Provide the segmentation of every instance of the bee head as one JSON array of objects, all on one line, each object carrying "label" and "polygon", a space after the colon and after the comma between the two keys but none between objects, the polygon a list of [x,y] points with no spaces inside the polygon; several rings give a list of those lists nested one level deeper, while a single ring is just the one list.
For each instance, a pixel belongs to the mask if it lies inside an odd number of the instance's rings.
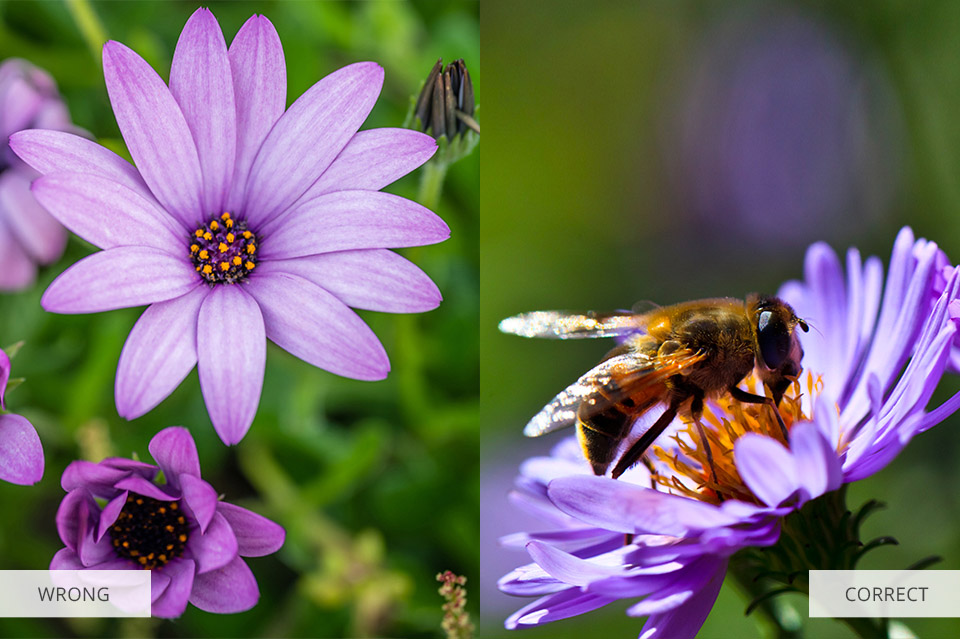
[{"label": "bee head", "polygon": [[804,353],[795,330],[798,327],[806,333],[809,329],[807,323],[796,316],[792,308],[777,297],[752,294],[747,299],[747,304],[755,334],[756,364],[758,375],[771,390],[774,400],[778,404],[789,385],[798,377],[802,370],[801,361]]}]

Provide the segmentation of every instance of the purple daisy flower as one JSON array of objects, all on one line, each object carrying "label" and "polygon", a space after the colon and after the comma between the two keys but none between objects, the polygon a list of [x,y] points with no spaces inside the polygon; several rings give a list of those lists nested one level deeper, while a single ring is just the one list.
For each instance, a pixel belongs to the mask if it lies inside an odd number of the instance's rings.
[{"label": "purple daisy flower", "polygon": [[439,290],[421,270],[389,249],[441,242],[450,235],[442,219],[414,202],[378,190],[427,161],[437,146],[428,135],[404,129],[357,130],[373,107],[382,85],[383,68],[370,62],[349,65],[317,82],[285,111],[286,84],[283,51],[276,30],[264,16],[251,16],[228,48],[212,12],[199,8],[186,23],[172,60],[169,87],[141,57],[119,42],[106,42],[103,51],[104,76],[117,121],[137,168],[103,147],[72,135],[47,131],[24,131],[12,137],[11,148],[44,176],[33,183],[33,193],[67,228],[104,250],[74,264],[51,284],[41,300],[45,310],[62,313],[87,313],[149,304],[130,334],[120,356],[115,391],[118,412],[129,420],[145,414],[171,393],[196,365],[210,418],[224,443],[239,443],[255,417],[263,382],[267,339],[309,363],[345,377],[375,381],[388,375],[389,360],[376,335],[350,307],[386,312],[421,312],[438,306]]},{"label": "purple daisy flower", "polygon": [[[824,244],[813,245],[807,253],[804,282],[787,282],[778,294],[817,330],[802,335],[804,373],[788,392],[779,408],[790,434],[787,442],[771,411],[724,398],[711,402],[703,415],[717,475],[710,473],[706,452],[691,426],[678,418],[647,455],[649,466],[636,466],[616,480],[594,476],[573,437],[557,446],[550,457],[529,459],[522,467],[513,500],[526,510],[540,514],[551,527],[543,532],[515,534],[503,540],[506,545],[525,547],[534,562],[507,574],[498,585],[507,594],[541,597],[506,620],[509,628],[540,624],[596,609],[618,599],[644,597],[627,611],[632,616],[648,616],[640,637],[694,637],[713,606],[731,555],[744,548],[774,545],[787,529],[783,519],[816,498],[878,471],[891,461],[913,436],[932,427],[960,408],[960,393],[929,412],[926,406],[949,362],[957,325],[960,270],[947,265],[946,257],[934,243],[915,239],[908,228],[897,237],[885,283],[879,258],[862,259],[854,248],[847,253],[846,274],[837,255]],[[643,415],[634,428],[639,435],[658,415]],[[761,385],[751,375],[743,386],[755,392]]]},{"label": "purple daisy flower", "polygon": [[15,155],[8,145],[8,136],[23,129],[34,128],[77,131],[71,124],[68,111],[58,92],[55,82],[46,72],[21,59],[8,59],[0,64],[0,290],[8,291],[26,288],[36,279],[37,264],[48,264],[61,257],[66,243],[66,231],[37,201],[30,191],[30,182],[39,175]]},{"label": "purple daisy flower", "polygon": [[[31,485],[37,483],[43,477],[44,463],[42,445],[34,427],[27,419],[19,415],[3,412],[0,416],[0,480],[20,485]],[[4,394],[10,377],[10,357],[0,349],[0,409],[6,410]]]},{"label": "purple daisy flower", "polygon": [[[168,427],[153,437],[148,448],[158,466],[123,458],[108,458],[98,463],[75,461],[65,469],[60,483],[67,493],[59,507],[56,518],[59,535],[66,547],[56,553],[49,568],[55,570],[151,570],[152,615],[159,617],[177,617],[183,613],[188,602],[207,612],[230,613],[251,609],[260,598],[256,579],[242,557],[258,557],[274,553],[284,544],[285,532],[281,526],[244,508],[220,501],[216,490],[201,477],[197,448],[188,430],[181,427]],[[166,481],[162,485],[154,482],[161,470]]]}]

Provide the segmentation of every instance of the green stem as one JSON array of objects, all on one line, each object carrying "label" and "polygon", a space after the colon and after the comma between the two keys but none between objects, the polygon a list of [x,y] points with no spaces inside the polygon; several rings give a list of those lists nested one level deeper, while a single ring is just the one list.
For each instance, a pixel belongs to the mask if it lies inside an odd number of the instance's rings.
[{"label": "green stem", "polygon": [[439,204],[448,165],[443,158],[435,158],[424,166],[422,172],[418,200],[420,204],[429,209],[435,211]]},{"label": "green stem", "polygon": [[[760,615],[760,624],[769,628],[769,635],[782,639],[800,639],[803,635],[803,631],[800,616],[791,604],[777,596],[762,600],[754,609]],[[748,598],[752,601],[764,596],[770,588],[760,580],[753,579],[754,572],[747,563],[736,558],[730,563],[729,574],[733,575],[739,587],[747,594]]]},{"label": "green stem", "polygon": [[107,40],[106,32],[96,13],[88,0],[65,0],[66,6],[95,59],[100,60],[102,46]]}]

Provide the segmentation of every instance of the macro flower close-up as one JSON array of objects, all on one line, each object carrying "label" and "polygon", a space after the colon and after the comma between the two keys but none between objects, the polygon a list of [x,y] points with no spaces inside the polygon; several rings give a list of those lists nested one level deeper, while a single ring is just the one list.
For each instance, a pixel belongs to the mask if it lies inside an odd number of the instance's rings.
[{"label": "macro flower close-up", "polygon": [[389,249],[438,243],[450,236],[448,226],[431,211],[407,199],[378,191],[427,161],[437,148],[433,138],[413,130],[386,128],[357,131],[375,104],[383,81],[383,68],[369,61],[348,65],[317,82],[286,109],[286,76],[283,50],[278,34],[268,19],[256,14],[245,23],[228,48],[214,14],[201,7],[187,20],[173,56],[168,85],[133,49],[112,40],[103,46],[103,69],[111,104],[135,167],[105,147],[73,135],[46,130],[23,131],[10,138],[13,151],[44,176],[33,182],[33,194],[65,227],[102,250],[73,264],[48,287],[41,301],[46,310],[58,313],[89,313],[149,305],[126,339],[117,368],[115,394],[118,413],[129,420],[144,415],[169,395],[196,366],[204,400],[215,429],[225,444],[236,444],[244,437],[256,414],[263,383],[267,339],[306,362],[341,376],[363,380],[383,380],[391,366],[380,340],[352,308],[395,313],[430,311],[441,302],[440,292],[424,271]]},{"label": "macro flower close-up", "polygon": [[66,231],[36,200],[30,192],[30,183],[38,174],[14,154],[8,144],[9,135],[23,129],[38,128],[62,131],[74,131],[67,108],[60,96],[55,81],[47,72],[22,59],[11,58],[0,63],[0,291],[22,290],[36,280],[37,266],[53,262],[63,253],[67,238]]},{"label": "macro flower close-up", "polygon": [[10,378],[11,363],[8,354],[0,348],[0,479],[14,484],[25,485],[34,484],[42,479],[44,468],[43,449],[35,428],[27,419],[19,415],[6,412],[5,394]]},{"label": "macro flower close-up", "polygon": [[[57,529],[64,546],[50,563],[51,570],[151,570],[152,616],[169,618],[181,616],[188,602],[203,610],[218,613],[236,613],[252,608],[260,596],[257,580],[242,557],[259,557],[276,552],[284,544],[285,532],[279,525],[253,512],[220,500],[217,491],[201,477],[199,460],[194,440],[184,427],[168,427],[150,440],[149,450],[157,465],[129,459],[108,458],[98,463],[75,461],[66,468],[60,482],[66,493],[56,515]],[[156,482],[161,471],[165,482]]]},{"label": "macro flower close-up", "polygon": [[[778,293],[812,329],[801,336],[804,370],[788,390],[779,407],[787,438],[768,405],[741,403],[725,395],[707,402],[703,418],[708,445],[703,443],[692,421],[677,418],[647,453],[645,460],[616,479],[594,475],[573,437],[557,445],[550,456],[525,461],[511,499],[523,509],[546,521],[545,529],[514,534],[501,540],[505,545],[525,549],[533,561],[502,577],[498,587],[509,595],[541,597],[507,619],[508,629],[536,625],[585,613],[620,599],[641,599],[626,610],[628,615],[646,618],[641,637],[693,637],[712,609],[729,564],[740,550],[782,544],[784,551],[765,556],[764,574],[791,575],[784,583],[789,589],[804,593],[807,569],[853,569],[862,554],[854,517],[844,519],[843,486],[883,470],[913,437],[943,421],[960,406],[960,394],[928,409],[928,403],[949,364],[957,328],[960,276],[935,243],[915,238],[906,227],[897,238],[886,277],[879,258],[863,259],[855,248],[846,253],[846,267],[826,244],[814,244],[807,252],[804,280],[787,282]],[[760,382],[752,374],[743,382],[746,390],[759,393]],[[645,414],[633,428],[638,434],[658,416]],[[822,525],[808,525],[815,517]]]}]

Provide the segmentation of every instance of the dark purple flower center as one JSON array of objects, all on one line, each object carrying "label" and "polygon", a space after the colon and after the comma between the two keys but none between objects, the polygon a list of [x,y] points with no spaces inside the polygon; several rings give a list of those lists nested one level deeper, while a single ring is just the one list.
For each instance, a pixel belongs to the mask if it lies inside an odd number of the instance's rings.
[{"label": "dark purple flower center", "polygon": [[244,281],[255,267],[257,260],[256,254],[258,247],[255,234],[248,229],[245,222],[232,220],[230,213],[225,212],[218,218],[214,218],[208,223],[196,229],[190,239],[190,256],[197,272],[210,284],[225,283],[231,284]]},{"label": "dark purple flower center", "polygon": [[173,559],[182,555],[189,537],[189,525],[177,501],[161,501],[148,497],[135,494],[130,494],[114,525],[109,529],[115,550],[119,556],[136,562],[144,569],[158,569]]}]

